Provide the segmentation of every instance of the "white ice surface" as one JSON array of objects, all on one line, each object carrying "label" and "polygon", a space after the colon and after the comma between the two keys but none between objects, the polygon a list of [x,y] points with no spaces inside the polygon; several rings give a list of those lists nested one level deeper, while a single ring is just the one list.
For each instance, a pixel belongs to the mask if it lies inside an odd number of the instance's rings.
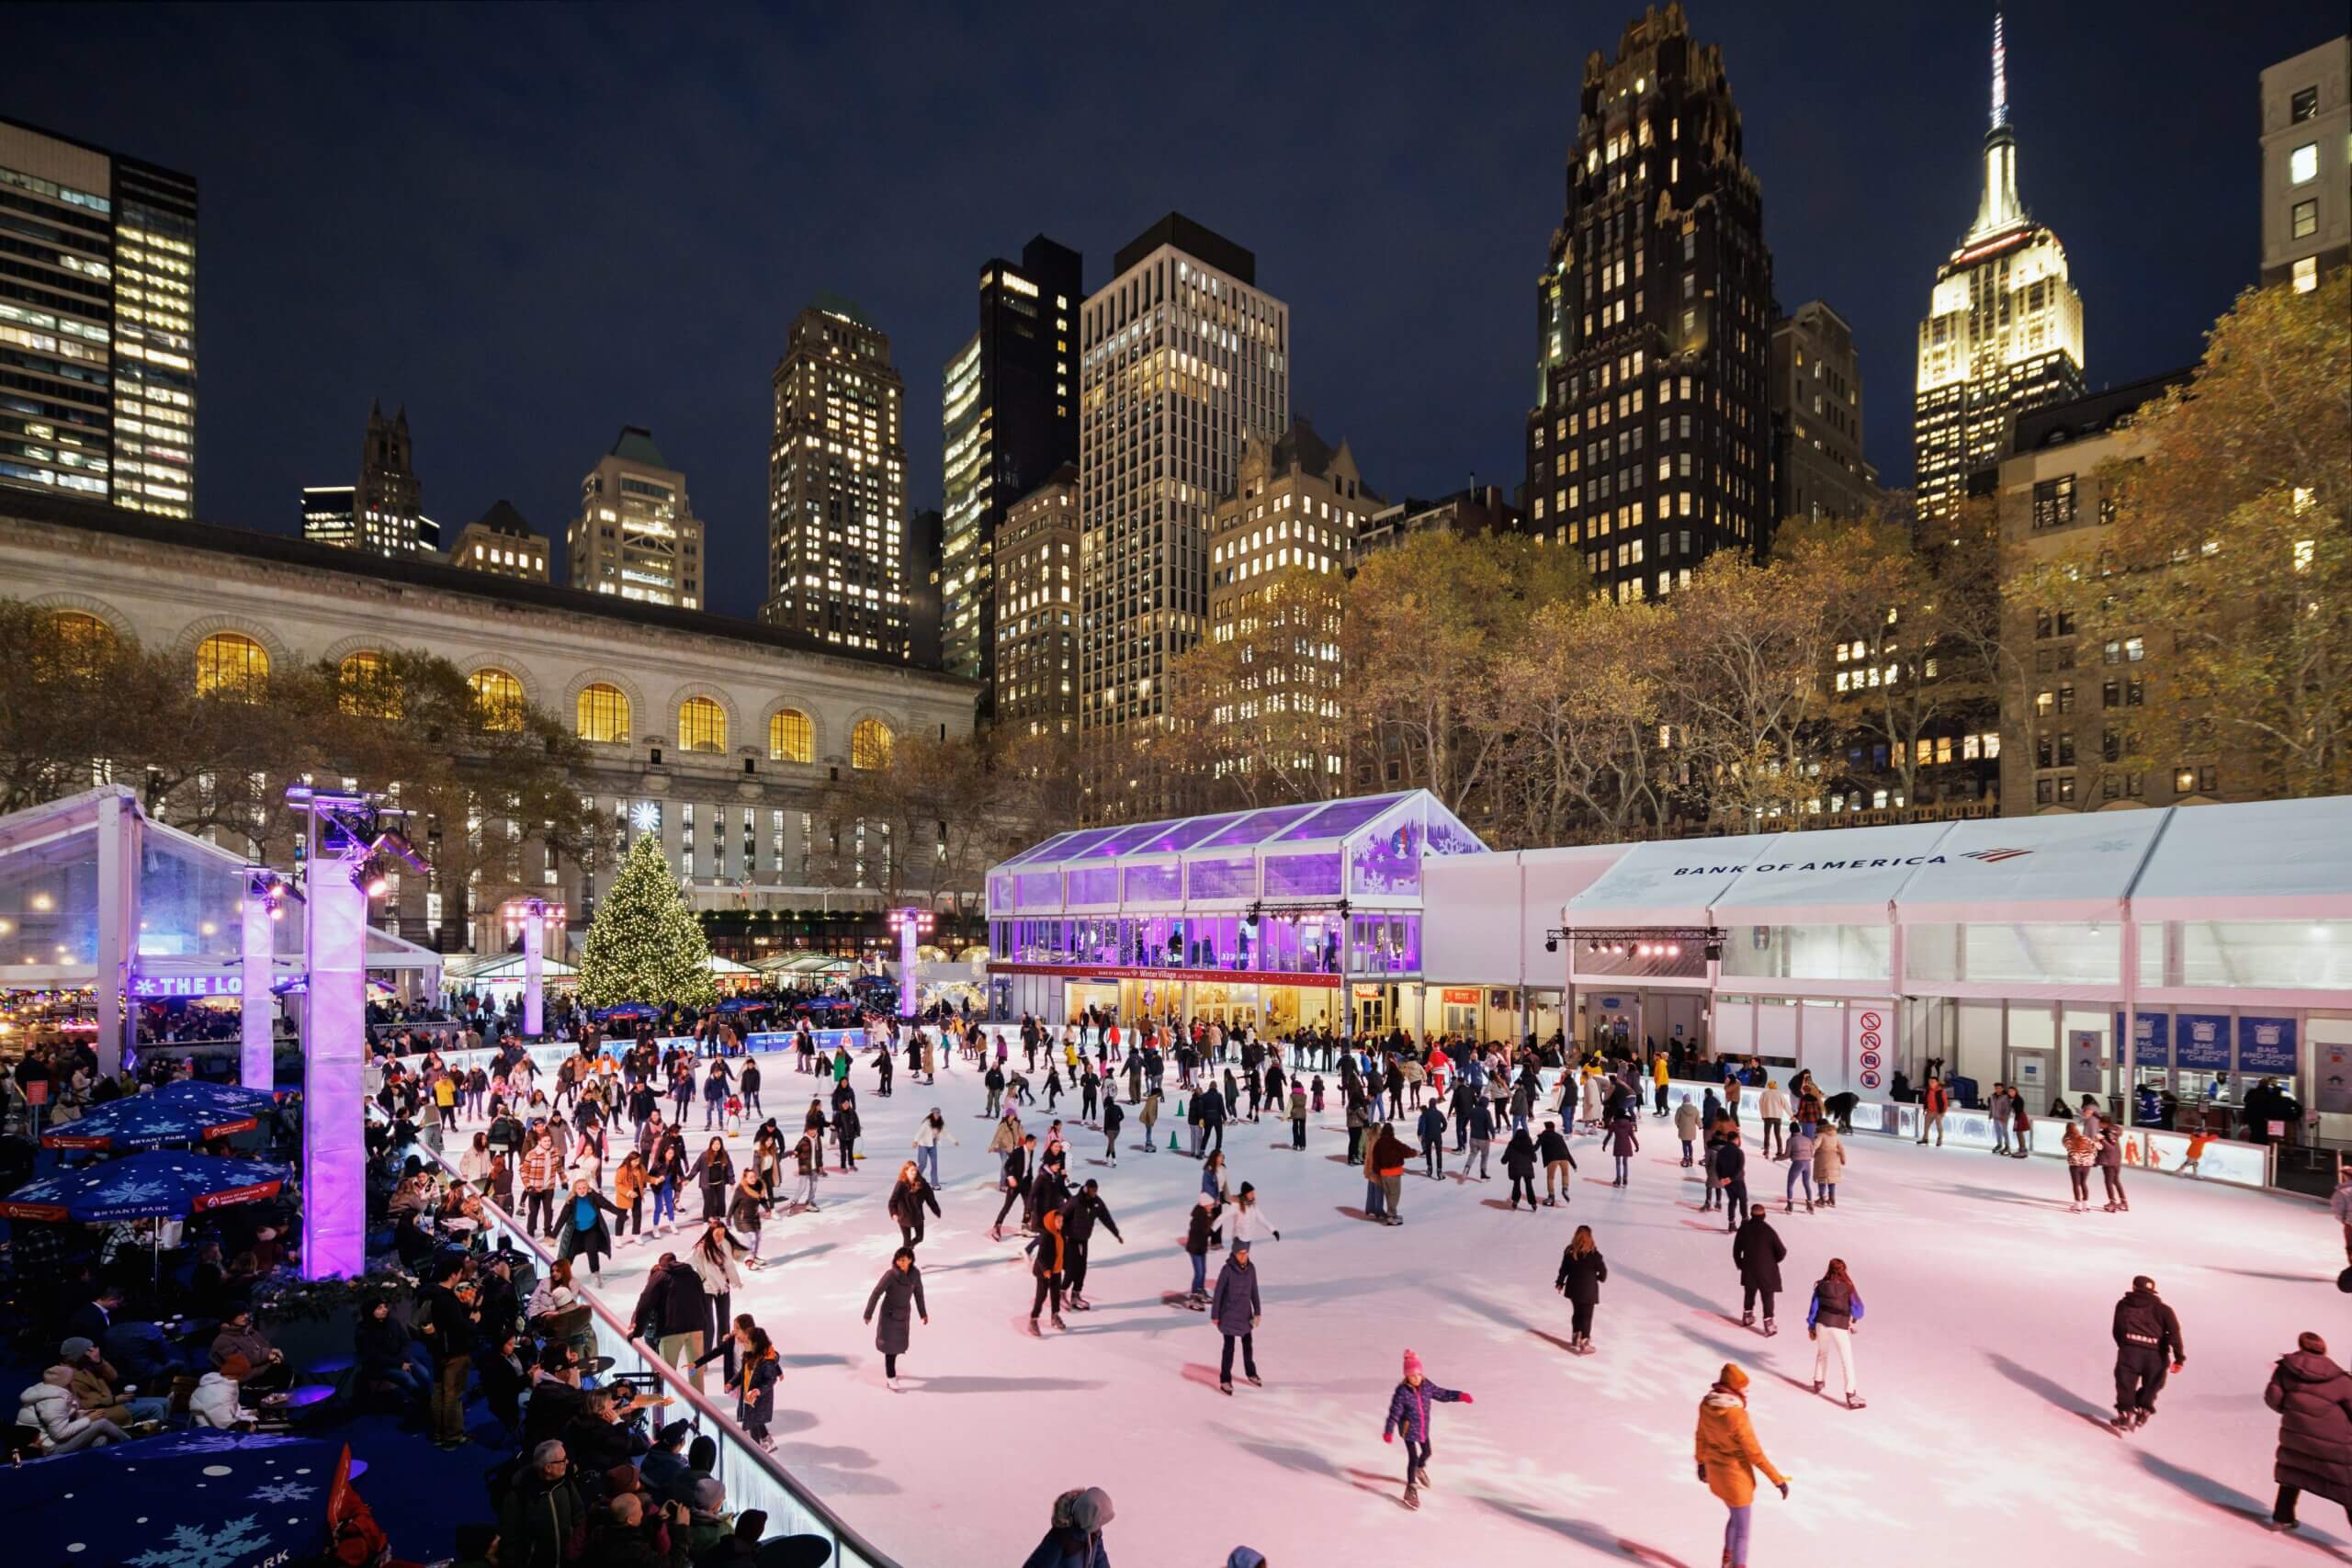
[{"label": "white ice surface", "polygon": [[[1646,1120],[1631,1188],[1612,1190],[1597,1141],[1579,1136],[1574,1203],[1533,1214],[1503,1211],[1509,1183],[1407,1179],[1399,1228],[1347,1218],[1365,1201],[1331,1096],[1300,1155],[1273,1119],[1227,1129],[1231,1182],[1254,1181],[1283,1238],[1255,1248],[1266,1314],[1256,1339],[1264,1389],[1215,1390],[1219,1338],[1202,1315],[1168,1303],[1190,1280],[1179,1242],[1200,1168],[1186,1156],[1144,1153],[1130,1112],[1116,1169],[1099,1164],[1102,1137],[1071,1122],[1072,1179],[1097,1177],[1126,1244],[1097,1231],[1089,1292],[1098,1306],[1036,1341],[1023,1331],[1031,1285],[1017,1237],[990,1243],[995,1170],[977,1074],[963,1065],[880,1100],[865,1059],[854,1073],[870,1158],[822,1183],[820,1213],[769,1221],[763,1251],[776,1261],[735,1299],[774,1334],[787,1363],[775,1425],[782,1463],[906,1567],[1017,1564],[1038,1540],[1057,1491],[1101,1484],[1117,1509],[1105,1540],[1119,1568],[1220,1564],[1237,1543],[1256,1547],[1275,1568],[1378,1560],[1402,1547],[1426,1562],[1717,1563],[1724,1511],[1691,1470],[1696,1405],[1726,1358],[1751,1371],[1750,1411],[1766,1452],[1795,1479],[1792,1499],[1758,1495],[1753,1562],[1965,1564],[2103,1561],[2210,1567],[2352,1561],[2352,1530],[2335,1506],[2306,1496],[2301,1540],[2267,1534],[2276,1420],[2260,1401],[2272,1360],[2309,1328],[2352,1352],[2339,1230],[2317,1203],[2132,1173],[2130,1214],[2067,1213],[2062,1168],[1855,1135],[1838,1211],[1773,1217],[1789,1249],[1779,1337],[1743,1330],[1729,1236],[1702,1214],[1668,1122]],[[921,1114],[936,1104],[962,1145],[943,1145],[943,1211],[921,1251],[930,1307],[891,1394],[860,1308],[899,1240],[883,1201]],[[2190,1355],[2149,1428],[2127,1439],[2108,1432],[2113,1302],[2145,1270],[2180,1314]],[[1828,1257],[1845,1257],[1869,1309],[1855,1348],[1867,1410],[1813,1395],[1804,1303]],[[1476,1403],[1437,1408],[1431,1488],[1417,1515],[1400,1508],[1402,1449],[1379,1438],[1405,1348]],[[1591,1357],[1567,1355],[1568,1305],[1550,1285],[1576,1223],[1590,1223],[1610,1263]],[[794,1136],[814,1085],[781,1056],[763,1060],[765,1105]],[[625,1245],[605,1273],[604,1298],[625,1317],[659,1245]],[[1758,1197],[1781,1178],[1751,1166]]]}]

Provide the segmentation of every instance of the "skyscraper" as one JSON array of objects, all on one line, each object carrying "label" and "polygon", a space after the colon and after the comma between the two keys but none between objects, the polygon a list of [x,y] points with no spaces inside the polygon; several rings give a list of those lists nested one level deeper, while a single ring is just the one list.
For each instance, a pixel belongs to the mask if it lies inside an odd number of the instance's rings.
[{"label": "skyscraper", "polygon": [[1080,254],[1038,234],[1024,245],[1019,265],[994,257],[980,269],[978,329],[948,363],[944,372],[945,495],[943,555],[942,659],[946,671],[981,682],[980,715],[991,714],[996,656],[993,544],[1009,503],[1037,490],[1060,466],[1077,461],[1079,443],[1075,312],[1082,299]]},{"label": "skyscraper", "polygon": [[1863,456],[1860,360],[1849,324],[1824,300],[1808,301],[1773,324],[1770,346],[1769,396],[1772,423],[1774,521],[1859,515],[1879,492],[1875,469]]},{"label": "skyscraper", "polygon": [[1936,276],[1929,312],[1919,326],[1914,434],[1917,494],[1923,517],[1946,515],[1966,497],[1973,480],[1984,486],[2012,449],[2015,421],[2022,412],[2084,395],[2083,306],[2069,279],[2066,255],[2054,232],[2032,220],[2018,197],[2016,141],[2007,102],[2005,32],[1998,14],[1994,20],[1990,126],[1983,142],[1984,185],[1977,218]]},{"label": "skyscraper", "polygon": [[77,496],[174,517],[192,517],[195,504],[197,183],[194,177],[0,118],[0,209],[10,214],[10,282],[0,293],[0,344],[6,344],[14,394],[0,410],[0,484]]},{"label": "skyscraper", "polygon": [[705,525],[694,513],[684,475],[672,467],[646,428],[624,425],[608,451],[582,481],[582,507],[568,531],[569,574],[571,587],[689,609],[706,607]]},{"label": "skyscraper", "polygon": [[[1172,211],[1116,253],[1112,280],[1087,299],[1081,315],[1080,721],[1082,739],[1098,743],[1124,742],[1165,724],[1164,682],[1169,665],[1204,634],[1207,611],[1210,514],[1236,483],[1242,453],[1252,435],[1272,443],[1289,426],[1288,306],[1257,288],[1252,253]],[[1158,811],[1160,799],[1134,799],[1122,780],[1108,774],[1089,810],[1114,818]]]},{"label": "skyscraper", "polygon": [[1080,536],[1078,523],[1078,468],[1071,462],[1059,468],[1038,489],[1009,504],[998,533],[994,552],[995,723],[1012,734],[1071,734],[1077,726],[1077,569]]},{"label": "skyscraper", "polygon": [[1597,589],[1624,602],[1672,592],[1703,556],[1726,546],[1760,553],[1771,525],[1766,361],[1774,308],[1758,179],[1744,161],[1741,124],[1718,49],[1692,39],[1680,5],[1652,7],[1625,28],[1613,62],[1596,51],[1585,62],[1577,139],[1568,156],[1566,210],[1538,288],[1539,401],[1528,416],[1528,530],[1584,555]]},{"label": "skyscraper", "polygon": [[852,301],[826,293],[798,315],[788,329],[786,348],[775,371],[769,522],[770,590],[761,618],[838,645],[910,657],[904,533],[906,520],[902,378],[889,361],[889,340]]},{"label": "skyscraper", "polygon": [[401,558],[438,550],[438,525],[424,516],[421,510],[422,484],[414,469],[413,443],[402,407],[389,420],[382,414],[379,402],[372,402],[365,432],[358,479],[356,485],[305,487],[301,494],[303,537],[311,542]]}]

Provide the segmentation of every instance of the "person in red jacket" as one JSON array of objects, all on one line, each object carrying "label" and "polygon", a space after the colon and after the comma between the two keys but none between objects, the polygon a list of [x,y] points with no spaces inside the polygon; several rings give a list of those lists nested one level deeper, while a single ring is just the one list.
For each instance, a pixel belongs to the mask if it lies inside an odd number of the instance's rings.
[{"label": "person in red jacket", "polygon": [[1930,1075],[1921,1096],[1923,1116],[1917,1143],[1923,1146],[1928,1143],[1928,1134],[1932,1129],[1936,1146],[1941,1146],[1944,1119],[1949,1106],[1949,1093],[1939,1077]]}]

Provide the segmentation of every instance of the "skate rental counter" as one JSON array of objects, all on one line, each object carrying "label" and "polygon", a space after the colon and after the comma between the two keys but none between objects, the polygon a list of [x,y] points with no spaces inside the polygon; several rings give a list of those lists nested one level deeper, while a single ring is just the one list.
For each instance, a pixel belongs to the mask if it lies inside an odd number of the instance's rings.
[{"label": "skate rental counter", "polygon": [[1826,1089],[1886,1098],[1899,1070],[1915,1085],[1936,1070],[1979,1103],[1996,1081],[2022,1086],[2037,1113],[2057,1098],[2094,1094],[2114,1106],[2139,1089],[2177,1097],[2180,1126],[2230,1133],[2248,1089],[2267,1078],[2292,1093],[2307,1113],[2301,1126],[2268,1129],[2273,1138],[2352,1140],[2352,797],[2306,800],[1896,825],[1634,845],[1559,910],[1559,945],[1579,1038],[1699,1042],[1713,1055],[1809,1070]]},{"label": "skate rental counter", "polygon": [[1450,857],[1485,855],[1487,847],[1426,790],[1069,832],[1056,836],[991,870],[988,878],[990,1015],[1001,1019],[1033,1015],[1056,1027],[1095,1009],[1130,1025],[1147,1019],[1208,1019],[1278,1034],[1310,1026],[1352,1034],[1385,1029],[1397,1021],[1402,993],[1420,980],[1424,865]]}]

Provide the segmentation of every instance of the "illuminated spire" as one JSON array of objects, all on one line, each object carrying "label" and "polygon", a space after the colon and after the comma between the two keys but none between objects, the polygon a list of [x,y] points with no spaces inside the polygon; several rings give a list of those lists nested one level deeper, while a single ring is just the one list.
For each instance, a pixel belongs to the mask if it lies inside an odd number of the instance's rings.
[{"label": "illuminated spire", "polygon": [[1997,129],[2006,126],[2008,121],[2006,85],[2006,55],[2003,16],[1996,12],[1993,23],[1991,126]]},{"label": "illuminated spire", "polygon": [[1967,236],[1969,243],[2024,222],[2026,215],[2017,193],[2015,137],[2009,123],[2006,80],[2006,44],[2002,15],[1996,12],[1993,28],[1991,124],[1984,141],[1984,183],[1978,215]]}]

